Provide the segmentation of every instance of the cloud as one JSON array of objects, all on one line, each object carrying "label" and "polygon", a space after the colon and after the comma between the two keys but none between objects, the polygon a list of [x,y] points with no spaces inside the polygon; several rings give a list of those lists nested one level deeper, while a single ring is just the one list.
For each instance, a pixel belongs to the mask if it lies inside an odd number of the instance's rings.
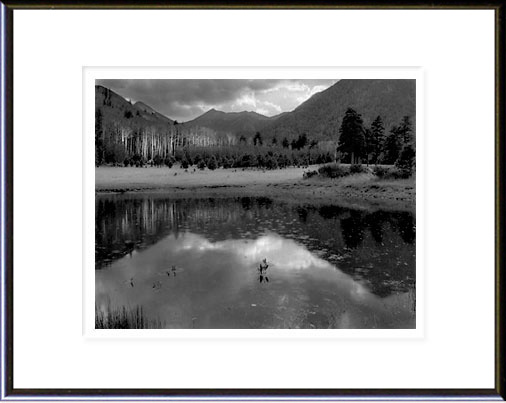
[{"label": "cloud", "polygon": [[237,99],[233,105],[236,105],[242,108],[251,108],[256,109],[257,105],[256,97],[254,92],[248,92],[250,93],[245,93],[241,95],[239,99]]},{"label": "cloud", "polygon": [[270,116],[292,110],[305,100],[315,93],[324,89],[335,83],[338,80],[300,80],[294,79],[252,80],[184,79],[171,80],[151,79],[103,79],[96,82],[135,102],[142,101],[168,117],[182,121],[190,120],[212,108],[218,109],[227,112],[249,110]]},{"label": "cloud", "polygon": [[268,107],[277,112],[278,114],[283,112],[282,108],[280,106],[268,101],[264,101],[263,104]]}]

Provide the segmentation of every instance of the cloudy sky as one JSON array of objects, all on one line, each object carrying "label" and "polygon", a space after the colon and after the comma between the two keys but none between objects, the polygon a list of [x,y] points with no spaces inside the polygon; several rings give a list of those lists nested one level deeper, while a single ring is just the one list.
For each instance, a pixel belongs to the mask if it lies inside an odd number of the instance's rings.
[{"label": "cloudy sky", "polygon": [[268,116],[273,116],[283,112],[290,111],[314,94],[323,90],[334,84],[338,80],[306,80],[300,79],[280,80],[212,80],[206,79],[192,80],[126,79],[106,79],[96,80],[96,84],[101,84],[133,102],[142,101],[156,110],[170,118],[181,122],[191,120],[212,108],[226,112],[253,111]]}]

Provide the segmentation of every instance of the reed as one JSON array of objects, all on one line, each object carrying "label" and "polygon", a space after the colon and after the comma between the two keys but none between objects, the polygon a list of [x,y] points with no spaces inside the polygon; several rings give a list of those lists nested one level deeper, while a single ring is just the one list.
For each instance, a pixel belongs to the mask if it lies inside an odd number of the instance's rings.
[{"label": "reed", "polygon": [[104,310],[95,305],[95,329],[159,329],[164,327],[162,322],[158,319],[151,319],[146,317],[142,306],[128,307],[124,306],[113,308],[108,304]]}]

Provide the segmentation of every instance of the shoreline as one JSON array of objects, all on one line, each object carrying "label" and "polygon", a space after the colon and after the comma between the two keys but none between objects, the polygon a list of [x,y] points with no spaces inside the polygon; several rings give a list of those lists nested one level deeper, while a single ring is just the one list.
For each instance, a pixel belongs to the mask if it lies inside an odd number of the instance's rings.
[{"label": "shoreline", "polygon": [[386,180],[380,179],[369,173],[353,175],[338,179],[318,178],[302,179],[303,172],[314,170],[319,166],[311,166],[307,168],[290,168],[268,171],[252,169],[218,169],[214,171],[201,171],[191,168],[185,171],[179,168],[142,168],[100,167],[95,169],[95,195],[114,194],[145,194],[165,196],[169,195],[176,198],[265,197],[290,203],[325,204],[337,203],[359,208],[415,211],[416,191],[415,179]]}]

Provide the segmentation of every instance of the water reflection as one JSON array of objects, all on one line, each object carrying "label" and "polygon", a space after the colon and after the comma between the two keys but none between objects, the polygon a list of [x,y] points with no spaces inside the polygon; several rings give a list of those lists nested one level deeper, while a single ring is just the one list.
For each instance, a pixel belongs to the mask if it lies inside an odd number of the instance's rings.
[{"label": "water reflection", "polygon": [[109,304],[117,306],[142,306],[147,313],[163,321],[166,327],[221,327],[225,328],[288,327],[414,327],[415,223],[413,215],[403,212],[368,212],[333,206],[298,206],[276,203],[264,198],[208,199],[171,200],[161,196],[128,196],[111,195],[96,197],[96,303],[103,308]]},{"label": "water reflection", "polygon": [[[143,306],[146,311],[171,327],[232,328],[308,328],[349,327],[353,328],[372,327],[413,327],[414,317],[408,293],[401,293],[392,298],[389,306],[364,286],[326,261],[316,256],[295,241],[285,239],[275,234],[268,234],[256,239],[213,241],[194,233],[185,233],[178,236],[168,235],[150,248],[135,254],[132,258],[124,257],[96,275],[96,301],[101,310],[112,301],[117,305]],[[260,255],[269,262],[269,277],[263,271],[259,275],[258,264]],[[177,266],[179,273],[177,277],[166,276],[167,267],[172,264]],[[135,280],[135,288],[121,285]],[[260,289],[254,284],[263,284]]]}]

